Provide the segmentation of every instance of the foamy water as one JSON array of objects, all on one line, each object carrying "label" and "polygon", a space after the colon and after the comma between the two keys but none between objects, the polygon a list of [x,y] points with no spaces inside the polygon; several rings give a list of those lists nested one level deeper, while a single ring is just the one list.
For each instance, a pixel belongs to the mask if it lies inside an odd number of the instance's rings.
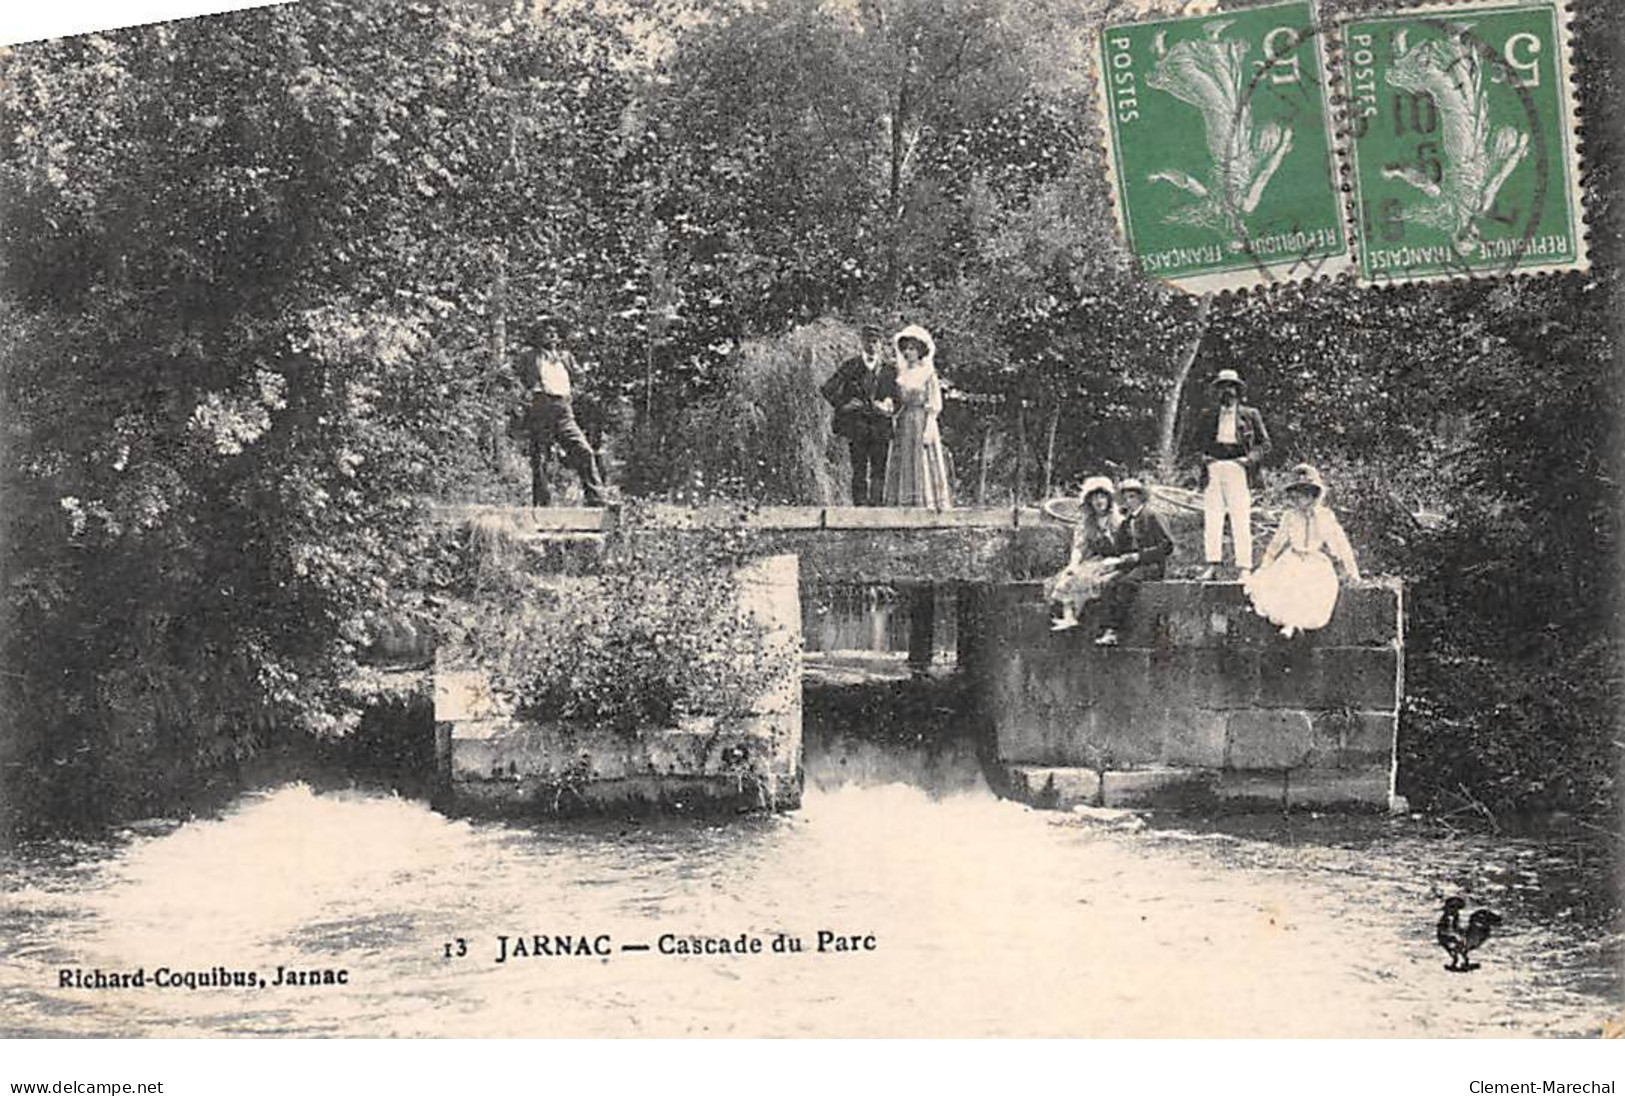
[{"label": "foamy water", "polygon": [[[1425,1036],[1592,1033],[1619,1009],[1618,940],[1565,914],[1517,915],[1520,888],[1539,890],[1548,867],[1539,848],[1431,842],[1402,835],[1349,848],[1150,828],[1131,833],[997,800],[983,787],[965,746],[884,746],[837,738],[812,753],[805,809],[789,816],[726,823],[504,825],[445,819],[421,803],[362,791],[318,794],[299,784],[243,796],[221,817],[94,846],[42,845],[7,863],[0,1025],[12,1034],[189,1036],[207,1034],[419,1036],[736,1035]],[[277,967],[348,970],[348,986],[103,991],[57,988],[59,969],[251,969],[271,980]],[[1512,912],[1472,975],[1449,975],[1431,933],[1439,894],[1466,886]],[[668,934],[764,938],[762,955],[681,957],[618,950]],[[610,936],[612,955],[496,959],[500,936]],[[816,952],[818,931],[875,939],[874,951]],[[769,945],[781,932],[801,938],[806,951],[775,955]],[[447,960],[444,945],[462,938],[470,954]]]}]

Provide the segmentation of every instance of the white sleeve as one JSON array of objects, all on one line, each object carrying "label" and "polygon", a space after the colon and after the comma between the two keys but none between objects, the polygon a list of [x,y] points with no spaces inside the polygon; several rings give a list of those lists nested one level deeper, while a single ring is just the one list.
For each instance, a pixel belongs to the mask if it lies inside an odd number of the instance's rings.
[{"label": "white sleeve", "polygon": [[1330,509],[1325,509],[1323,515],[1325,519],[1323,539],[1327,547],[1343,567],[1349,576],[1357,578],[1360,573],[1352,547],[1338,519]]}]

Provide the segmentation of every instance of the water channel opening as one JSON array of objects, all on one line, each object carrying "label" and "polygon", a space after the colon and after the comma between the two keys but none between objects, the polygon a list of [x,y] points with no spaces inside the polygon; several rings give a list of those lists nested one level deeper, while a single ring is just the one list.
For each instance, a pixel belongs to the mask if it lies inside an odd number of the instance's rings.
[{"label": "water channel opening", "polygon": [[992,742],[969,684],[958,671],[958,592],[951,586],[820,584],[804,587],[801,592],[803,631],[803,761],[807,791],[813,794],[897,784],[913,787],[933,798],[970,794],[992,796],[989,780]]},{"label": "water channel opening", "polygon": [[951,674],[958,666],[957,592],[951,585],[895,585],[805,583],[800,592],[803,635],[803,672],[806,679],[824,683],[850,683],[903,680],[907,678]]}]

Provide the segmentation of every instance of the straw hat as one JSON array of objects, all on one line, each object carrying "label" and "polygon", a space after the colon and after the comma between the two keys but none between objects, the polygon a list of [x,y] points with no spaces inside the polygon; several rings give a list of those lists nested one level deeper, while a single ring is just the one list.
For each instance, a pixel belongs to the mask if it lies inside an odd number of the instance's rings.
[{"label": "straw hat", "polygon": [[1226,367],[1218,372],[1210,383],[1214,387],[1229,384],[1244,390],[1246,386],[1245,382],[1236,370]]},{"label": "straw hat", "polygon": [[1317,499],[1325,495],[1326,487],[1324,481],[1317,469],[1313,466],[1305,463],[1295,466],[1293,470],[1293,480],[1283,489],[1288,493],[1303,490],[1313,491]]},{"label": "straw hat", "polygon": [[1082,482],[1078,498],[1082,501],[1087,501],[1091,495],[1097,492],[1105,492],[1110,499],[1114,494],[1114,488],[1111,480],[1104,476],[1089,476]]},{"label": "straw hat", "polygon": [[1132,492],[1138,493],[1144,499],[1149,500],[1149,493],[1143,482],[1137,478],[1130,477],[1123,480],[1118,484],[1117,493],[1119,497]]}]

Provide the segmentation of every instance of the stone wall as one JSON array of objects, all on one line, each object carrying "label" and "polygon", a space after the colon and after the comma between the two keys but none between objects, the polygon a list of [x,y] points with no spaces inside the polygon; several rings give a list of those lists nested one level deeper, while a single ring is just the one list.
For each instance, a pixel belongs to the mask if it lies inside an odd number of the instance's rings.
[{"label": "stone wall", "polygon": [[1276,805],[1389,804],[1392,793],[1398,711],[1403,691],[1402,594],[1396,583],[1345,588],[1327,628],[1288,639],[1251,612],[1239,583],[1165,582],[1143,586],[1119,647],[1094,647],[1097,606],[1090,606],[1079,629],[1052,633],[1040,585],[1031,582],[983,591],[974,612],[977,641],[964,649],[983,696],[1012,794],[1037,802],[1119,804],[1173,798],[1214,798]]},{"label": "stone wall", "polygon": [[775,556],[741,570],[737,586],[740,608],[774,635],[774,647],[793,663],[779,688],[756,698],[750,712],[726,717],[688,719],[674,727],[649,727],[630,733],[583,725],[528,719],[516,714],[508,699],[494,692],[484,671],[437,665],[435,673],[436,762],[440,805],[456,813],[564,814],[612,811],[723,812],[794,809],[799,806],[802,783],[800,633],[797,560],[792,556]]}]

